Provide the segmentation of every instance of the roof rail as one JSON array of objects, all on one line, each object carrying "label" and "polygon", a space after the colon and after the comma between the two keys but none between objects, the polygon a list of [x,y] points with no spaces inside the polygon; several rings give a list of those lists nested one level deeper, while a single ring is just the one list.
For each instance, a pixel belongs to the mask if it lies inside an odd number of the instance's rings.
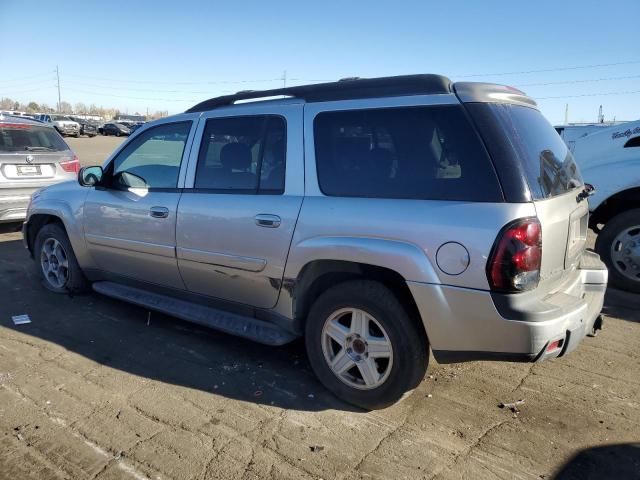
[{"label": "roof rail", "polygon": [[237,101],[280,96],[285,96],[303,99],[308,102],[313,102],[367,98],[427,94],[446,94],[451,93],[451,81],[446,77],[433,74],[409,75],[363,79],[356,77],[348,78],[333,82],[280,88],[260,91],[248,90],[241,91],[234,94],[216,97],[202,102],[188,109],[185,113],[201,112],[232,104]]}]

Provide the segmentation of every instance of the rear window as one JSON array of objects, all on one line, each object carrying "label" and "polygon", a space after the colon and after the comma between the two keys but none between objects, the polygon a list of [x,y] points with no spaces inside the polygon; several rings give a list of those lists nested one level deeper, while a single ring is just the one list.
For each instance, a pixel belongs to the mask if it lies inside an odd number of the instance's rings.
[{"label": "rear window", "polygon": [[539,111],[528,107],[505,104],[489,104],[489,108],[497,120],[504,134],[519,157],[533,199],[544,199],[560,195],[583,186],[583,179],[571,152],[557,132]]},{"label": "rear window", "polygon": [[503,199],[493,166],[481,142],[459,106],[416,107],[325,112],[317,115],[314,121],[316,161],[320,188],[325,195],[332,196],[499,202]]},{"label": "rear window", "polygon": [[68,149],[67,145],[56,131],[51,128],[46,127],[34,126],[26,124],[4,124],[0,123],[0,152],[7,152],[30,151],[63,151]]}]

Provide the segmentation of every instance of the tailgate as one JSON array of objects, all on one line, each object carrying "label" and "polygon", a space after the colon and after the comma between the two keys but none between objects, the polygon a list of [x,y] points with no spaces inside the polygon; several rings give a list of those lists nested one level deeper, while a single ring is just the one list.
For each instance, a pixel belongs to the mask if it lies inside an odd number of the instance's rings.
[{"label": "tailgate", "polygon": [[536,212],[542,227],[542,259],[540,284],[550,288],[560,283],[568,274],[576,268],[586,247],[586,242],[588,223],[588,201],[577,202],[577,192],[573,191],[551,198],[534,202]]}]

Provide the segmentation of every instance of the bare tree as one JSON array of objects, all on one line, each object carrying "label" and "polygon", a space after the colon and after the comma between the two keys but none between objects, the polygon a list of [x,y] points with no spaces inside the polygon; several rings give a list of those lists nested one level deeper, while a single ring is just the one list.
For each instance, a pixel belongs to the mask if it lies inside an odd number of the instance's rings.
[{"label": "bare tree", "polygon": [[0,109],[6,110],[10,110],[13,109],[14,103],[13,99],[7,98],[1,98],[0,101]]},{"label": "bare tree", "polygon": [[79,103],[76,103],[74,109],[75,113],[82,114],[86,114],[88,109],[87,110],[87,106],[83,103],[81,102],[77,102]]},{"label": "bare tree", "polygon": [[64,101],[59,104],[60,113],[73,113],[73,109],[70,103]]}]

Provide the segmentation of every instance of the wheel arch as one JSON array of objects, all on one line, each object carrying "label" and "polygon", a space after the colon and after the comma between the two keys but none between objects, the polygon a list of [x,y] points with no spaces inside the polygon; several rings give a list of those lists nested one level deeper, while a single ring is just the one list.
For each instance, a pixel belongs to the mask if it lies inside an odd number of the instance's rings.
[{"label": "wheel arch", "polygon": [[300,333],[304,332],[306,320],[310,309],[317,298],[330,288],[336,285],[353,280],[370,280],[379,282],[389,289],[396,296],[407,312],[409,316],[416,324],[427,341],[428,337],[416,302],[403,276],[393,269],[377,265],[352,261],[329,259],[315,259],[304,265],[296,279],[292,289],[292,307],[296,330]]},{"label": "wheel arch", "polygon": [[591,228],[597,233],[600,231],[599,224],[605,224],[614,217],[619,214],[632,209],[640,208],[640,187],[632,187],[616,193],[600,203],[591,214],[589,223]]},{"label": "wheel arch", "polygon": [[32,259],[34,254],[35,239],[39,231],[46,225],[54,223],[59,224],[66,232],[66,228],[63,221],[59,216],[48,213],[37,213],[31,215],[26,225],[24,234],[26,243]]}]

